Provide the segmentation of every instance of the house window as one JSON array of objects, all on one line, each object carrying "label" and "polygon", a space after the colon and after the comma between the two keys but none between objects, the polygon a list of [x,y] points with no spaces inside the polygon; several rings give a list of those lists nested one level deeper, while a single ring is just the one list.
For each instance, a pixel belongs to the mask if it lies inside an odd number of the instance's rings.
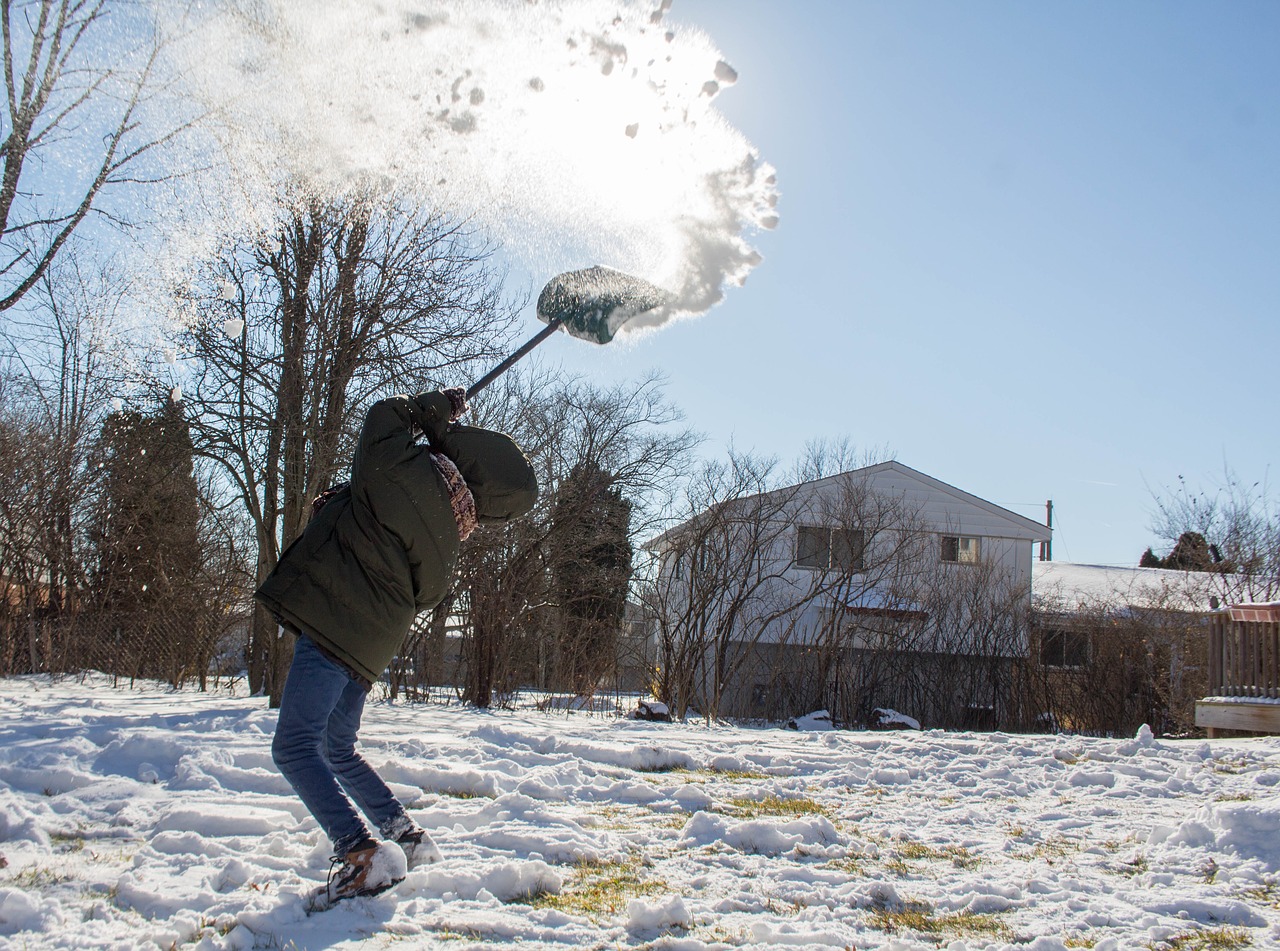
[{"label": "house window", "polygon": [[1042,636],[1040,646],[1040,658],[1042,666],[1061,668],[1084,668],[1088,662],[1089,646],[1088,635],[1082,632],[1062,630],[1045,630]]},{"label": "house window", "polygon": [[981,556],[981,539],[977,537],[955,536],[941,536],[941,560],[945,562],[963,564],[977,564]]},{"label": "house window", "polygon": [[708,545],[700,543],[694,547],[680,550],[668,555],[672,577],[678,580],[683,580],[694,577],[697,572],[706,572],[715,565]]},{"label": "house window", "polygon": [[820,570],[834,569],[847,572],[861,571],[864,566],[865,535],[861,530],[806,526],[797,526],[796,563],[798,567]]},{"label": "house window", "polygon": [[683,552],[678,552],[668,556],[670,567],[672,577],[677,580],[684,580],[685,576],[685,558]]}]

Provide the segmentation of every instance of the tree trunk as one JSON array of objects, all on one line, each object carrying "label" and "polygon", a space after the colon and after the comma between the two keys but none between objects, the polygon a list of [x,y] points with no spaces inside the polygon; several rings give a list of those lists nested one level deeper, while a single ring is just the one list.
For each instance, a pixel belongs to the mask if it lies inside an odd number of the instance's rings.
[{"label": "tree trunk", "polygon": [[28,641],[30,665],[30,671],[37,674],[40,670],[39,649],[39,636],[34,611],[29,609],[27,617]]}]

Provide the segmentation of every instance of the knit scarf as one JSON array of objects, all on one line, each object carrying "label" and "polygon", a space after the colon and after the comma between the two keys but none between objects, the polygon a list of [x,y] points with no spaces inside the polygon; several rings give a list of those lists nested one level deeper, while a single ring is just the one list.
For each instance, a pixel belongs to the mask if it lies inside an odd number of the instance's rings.
[{"label": "knit scarf", "polygon": [[449,492],[452,509],[460,540],[465,541],[472,533],[478,525],[478,516],[474,498],[458,468],[448,457],[441,453],[431,452],[431,458],[443,478]]}]

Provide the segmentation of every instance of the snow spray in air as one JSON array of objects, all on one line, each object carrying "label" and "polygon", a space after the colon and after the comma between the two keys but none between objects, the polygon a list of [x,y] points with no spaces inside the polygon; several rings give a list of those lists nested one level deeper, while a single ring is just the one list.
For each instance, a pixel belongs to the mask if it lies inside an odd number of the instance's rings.
[{"label": "snow spray in air", "polygon": [[[175,64],[198,101],[213,113],[222,198],[238,197],[204,225],[210,240],[246,225],[283,185],[320,199],[372,193],[423,203],[473,223],[534,273],[550,274],[599,261],[639,275],[676,293],[676,304],[643,315],[627,326],[628,332],[705,311],[720,300],[725,285],[740,283],[761,258],[749,242],[753,231],[775,225],[775,173],[713,107],[717,94],[738,78],[705,33],[668,22],[669,2],[618,0],[452,0],[223,0],[203,6],[199,21],[183,23],[185,39],[174,45]],[[172,247],[201,248],[195,235]]]}]

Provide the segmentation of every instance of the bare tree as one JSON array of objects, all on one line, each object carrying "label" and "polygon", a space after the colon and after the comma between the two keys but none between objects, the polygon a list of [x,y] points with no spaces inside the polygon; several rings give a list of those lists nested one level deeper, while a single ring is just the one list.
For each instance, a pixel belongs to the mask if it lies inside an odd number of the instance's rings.
[{"label": "bare tree", "polygon": [[655,559],[643,590],[643,599],[656,627],[659,666],[657,682],[661,698],[679,718],[694,710],[709,718],[721,715],[730,687],[762,637],[774,645],[788,641],[805,606],[816,596],[812,585],[795,585],[790,577],[792,526],[790,515],[796,488],[780,489],[774,485],[775,461],[731,452],[728,462],[707,462],[688,483],[681,504],[686,517],[677,525],[649,543]]},{"label": "bare tree", "polygon": [[557,674],[562,688],[568,685],[578,696],[589,697],[614,665],[628,598],[633,566],[633,548],[630,536],[631,505],[609,473],[593,461],[578,464],[558,486],[550,514],[548,565],[551,575],[559,625]]},{"label": "bare tree", "polygon": [[[4,400],[0,424],[0,463],[5,466],[6,478],[0,481],[0,580],[3,584],[3,645],[0,649],[0,674],[23,673],[53,669],[57,664],[48,618],[50,603],[44,554],[41,549],[44,472],[48,455],[49,435],[31,409]],[[6,384],[3,389],[7,398],[11,385]]]},{"label": "bare tree", "polygon": [[[932,536],[913,502],[874,491],[864,471],[854,470],[826,476],[822,492],[807,497],[797,520],[800,533],[816,533],[827,544],[809,553],[799,550],[804,539],[798,539],[795,564],[804,569],[813,592],[814,610],[780,654],[773,695],[775,717],[779,700],[789,704],[791,714],[820,708],[829,710],[841,723],[868,723],[874,707],[888,705],[901,680],[904,652],[912,650],[912,633],[929,617],[924,603],[928,541]],[[876,456],[862,457],[865,464],[875,464]]]},{"label": "bare tree", "polygon": [[1156,509],[1152,525],[1153,532],[1173,545],[1187,533],[1196,533],[1217,553],[1223,570],[1214,572],[1221,598],[1227,603],[1250,601],[1266,602],[1280,598],[1280,510],[1266,480],[1249,483],[1227,468],[1220,483],[1208,489],[1194,489],[1180,478],[1176,487],[1155,494]]},{"label": "bare tree", "polygon": [[108,276],[83,272],[77,259],[69,257],[42,277],[38,300],[22,312],[10,311],[3,324],[6,432],[5,463],[10,473],[1,507],[5,538],[0,548],[9,580],[20,585],[24,622],[29,628],[27,665],[34,670],[56,669],[66,664],[70,635],[86,576],[86,518],[96,475],[89,458],[112,388],[120,382],[114,342],[105,329],[121,290]]},{"label": "bare tree", "polygon": [[1184,735],[1195,731],[1195,702],[1205,695],[1208,681],[1206,624],[1203,615],[1185,612],[1182,600],[1168,597],[1152,599],[1141,608],[1100,598],[1069,606],[1071,610],[1043,609],[1036,612],[1031,654],[1022,687],[1029,728],[1066,730],[1088,734],[1131,736],[1144,723],[1158,733]]},{"label": "bare tree", "polygon": [[864,468],[895,458],[888,446],[866,448],[858,447],[848,436],[833,439],[819,438],[807,442],[798,461],[793,468],[792,477],[796,483],[811,482]]},{"label": "bare tree", "polygon": [[186,128],[181,121],[160,131],[149,128],[142,115],[154,87],[158,47],[153,36],[127,49],[114,39],[115,26],[133,16],[134,40],[142,29],[137,10],[116,0],[1,0],[0,11],[7,106],[0,115],[0,311],[10,309],[27,295],[92,211],[117,221],[103,200],[115,190],[156,178],[155,168],[145,168],[147,155]]},{"label": "bare tree", "polygon": [[[473,360],[496,357],[513,316],[500,299],[500,277],[489,264],[490,251],[464,229],[437,216],[385,201],[354,201],[296,206],[282,201],[279,227],[274,234],[235,242],[201,275],[184,303],[193,317],[178,346],[192,357],[193,375],[186,388],[193,415],[197,452],[218,464],[245,504],[256,535],[258,581],[273,569],[283,548],[300,533],[310,514],[310,499],[340,476],[360,422],[359,411],[379,393],[422,390],[456,375]],[[248,649],[251,686],[278,703],[289,660],[271,619],[258,609]]]},{"label": "bare tree", "polygon": [[949,564],[930,557],[925,560],[927,578],[921,588],[924,618],[914,623],[903,645],[908,652],[904,659],[912,666],[901,692],[903,706],[933,725],[948,728],[1007,728],[1021,725],[1025,717],[1017,692],[1018,677],[1029,651],[1030,600],[1028,586],[993,558],[970,564]]},{"label": "bare tree", "polygon": [[[119,414],[124,402],[116,394],[130,392],[136,385],[130,342],[113,331],[124,288],[108,266],[92,270],[78,249],[50,267],[25,305],[0,315],[3,368],[0,378],[0,460],[8,473],[0,488],[0,583],[4,587],[0,670],[64,671],[91,667],[128,676],[142,672],[120,646],[139,632],[113,629],[107,606],[116,594],[101,573],[100,529],[106,511],[108,472],[100,453],[103,421]],[[199,543],[179,546],[169,565],[149,565],[158,573],[179,566],[182,579],[166,597],[154,577],[150,610],[133,612],[137,627],[159,633],[146,650],[147,675],[160,674],[176,683],[195,677],[204,684],[222,635],[238,622],[234,607],[243,601],[242,534],[225,507],[214,506],[207,474],[201,474],[202,488],[186,493],[190,504],[199,506]],[[185,599],[193,607],[181,621],[156,628]],[[158,477],[163,490],[182,481],[162,472]],[[166,411],[176,418],[181,413],[166,395]],[[155,553],[149,546],[139,557],[150,559]]]},{"label": "bare tree", "polygon": [[533,514],[508,527],[478,531],[464,547],[458,585],[462,617],[465,699],[483,706],[498,702],[520,683],[548,684],[547,675],[565,635],[566,615],[559,611],[549,564],[557,549],[556,536],[568,523],[553,518],[553,503],[560,485],[578,466],[593,466],[610,475],[605,489],[621,494],[632,505],[631,531],[633,538],[649,526],[685,465],[695,436],[678,425],[680,416],[663,396],[661,378],[653,375],[603,389],[573,379],[557,380],[545,374],[509,377],[476,407],[475,422],[511,433],[524,448],[539,474],[540,498]]},{"label": "bare tree", "polygon": [[893,705],[939,726],[978,726],[1017,719],[1016,678],[1026,651],[1027,589],[999,558],[965,567],[942,563],[938,551],[938,526],[927,522],[913,497],[877,487],[869,468],[829,474],[855,457],[846,446],[817,448],[797,471],[805,482],[779,489],[770,485],[763,471],[740,463],[703,470],[718,475],[693,496],[692,516],[653,542],[663,564],[648,588],[663,656],[662,696],[680,716],[693,706],[709,716],[728,715],[776,719],[824,708],[845,724],[873,724],[875,708]]}]

